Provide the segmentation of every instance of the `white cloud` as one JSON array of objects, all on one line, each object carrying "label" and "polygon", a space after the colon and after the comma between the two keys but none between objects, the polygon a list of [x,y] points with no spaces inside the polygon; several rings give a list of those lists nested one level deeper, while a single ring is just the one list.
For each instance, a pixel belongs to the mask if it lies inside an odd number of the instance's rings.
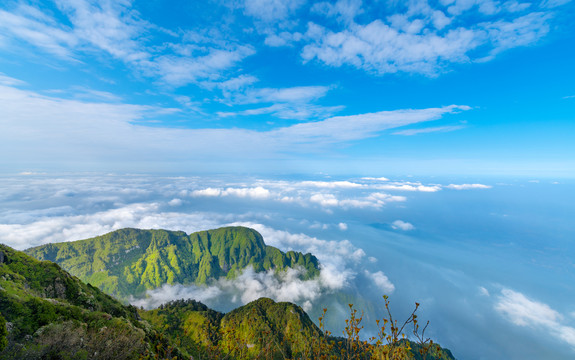
[{"label": "white cloud", "polygon": [[[333,271],[337,272],[338,265],[344,274],[346,271],[346,264],[350,262],[355,263],[360,262],[366,255],[362,249],[355,247],[349,240],[337,241],[331,241],[323,240],[303,234],[294,234],[286,231],[276,230],[261,224],[248,222],[239,222],[235,224],[253,228],[262,234],[267,244],[277,247],[284,250],[292,250],[315,254],[323,265],[329,264],[333,264]],[[353,274],[347,273],[346,278]]]},{"label": "white cloud", "polygon": [[294,13],[298,8],[304,4],[304,0],[244,0],[245,13],[258,19],[263,21],[270,22],[286,19],[290,15]]},{"label": "white cloud", "polygon": [[159,288],[147,291],[147,298],[140,299],[132,298],[130,299],[130,303],[138,307],[143,307],[147,309],[152,309],[157,307],[170,301],[182,299],[192,299],[204,303],[208,303],[213,299],[222,296],[223,292],[219,286],[188,286],[180,284],[176,284],[172,285],[168,284],[164,284]]},{"label": "white cloud", "polygon": [[503,289],[495,305],[495,309],[506,317],[510,321],[517,326],[537,328],[543,328],[573,347],[575,347],[575,328],[563,325],[563,316],[546,304],[529,299],[524,294],[508,289]]},{"label": "white cloud", "polygon": [[[490,60],[500,52],[516,47],[534,44],[549,31],[550,14],[544,11],[521,14],[527,8],[516,3],[507,6],[508,13],[501,14],[499,3],[486,0],[478,1],[458,0],[446,9],[449,16],[440,9],[435,9],[425,2],[409,2],[406,11],[389,14],[385,20],[366,16],[363,23],[348,20],[344,26],[328,28],[314,23],[309,23],[306,36],[309,41],[303,48],[301,54],[304,61],[316,60],[330,66],[339,67],[345,65],[379,75],[389,73],[402,72],[419,73],[434,77],[451,64]],[[477,22],[464,26],[452,19],[464,13],[470,14],[478,11]],[[315,6],[328,16],[333,13],[333,6]],[[483,21],[485,14],[493,17],[488,21]],[[354,14],[350,13],[349,19],[353,19]]]},{"label": "white cloud", "polygon": [[235,66],[247,57],[254,54],[255,50],[250,46],[229,46],[225,48],[210,48],[207,53],[197,56],[161,55],[149,61],[142,61],[137,65],[148,75],[153,76],[157,76],[164,82],[172,86],[182,86],[191,83],[196,83],[208,79],[218,79],[220,73]]},{"label": "white cloud", "polygon": [[243,270],[237,278],[230,280],[223,278],[208,286],[184,285],[178,284],[170,285],[166,284],[159,288],[146,291],[146,298],[130,300],[133,305],[142,306],[149,309],[171,300],[191,298],[208,304],[221,303],[223,298],[227,298],[231,302],[239,302],[243,305],[262,297],[268,297],[278,301],[285,301],[298,304],[308,311],[312,309],[313,302],[323,295],[341,289],[342,280],[337,273],[322,269],[319,277],[305,281],[300,278],[301,270],[288,268],[285,272],[276,272],[272,270],[265,272],[255,272],[251,266]]},{"label": "white cloud", "polygon": [[378,271],[373,273],[366,270],[364,272],[366,276],[372,280],[375,284],[377,286],[382,290],[384,294],[388,295],[393,293],[395,290],[395,286],[382,271]]},{"label": "white cloud", "polygon": [[387,202],[403,202],[407,200],[407,198],[403,196],[390,195],[388,194],[382,193],[376,192],[378,193],[373,193],[368,196],[368,199],[373,199],[377,204],[382,205],[386,203]]},{"label": "white cloud", "polygon": [[542,12],[534,12],[510,21],[501,20],[493,23],[485,24],[484,27],[493,46],[491,51],[484,59],[477,59],[481,61],[489,60],[499,53],[512,48],[520,46],[525,46],[533,44],[546,35],[549,31],[549,26],[547,23],[552,15]]},{"label": "white cloud", "polygon": [[397,220],[392,223],[392,228],[397,230],[410,231],[415,229],[415,228],[411,223],[400,220]]},{"label": "white cloud", "polygon": [[221,189],[213,188],[205,188],[207,189],[196,190],[192,191],[191,196],[198,197],[196,196],[211,197],[216,197],[221,195],[222,194],[222,190]]},{"label": "white cloud", "polygon": [[438,72],[444,61],[455,62],[464,62],[469,61],[467,52],[477,47],[482,43],[481,38],[485,33],[461,28],[449,30],[444,36],[430,33],[420,35],[401,32],[393,28],[378,19],[366,25],[355,25],[340,32],[333,32],[316,25],[311,25],[307,35],[315,41],[303,47],[302,56],[305,61],[317,60],[331,66],[337,67],[348,65],[376,74],[394,73],[399,71],[420,73],[432,75]]},{"label": "white cloud", "polygon": [[341,222],[338,224],[338,228],[342,231],[346,231],[348,229],[348,225],[345,223]]},{"label": "white cloud", "polygon": [[348,181],[329,181],[331,182],[323,181],[304,181],[299,183],[299,185],[304,186],[310,186],[314,187],[331,189],[336,188],[360,188],[364,186],[364,185]]},{"label": "white cloud", "polygon": [[299,87],[279,88],[241,88],[235,91],[229,89],[224,89],[222,102],[228,105],[265,104],[271,103],[273,105],[248,109],[240,111],[228,111],[218,112],[217,115],[221,117],[240,116],[249,116],[267,114],[272,114],[280,118],[289,119],[307,120],[317,118],[324,118],[332,115],[343,108],[343,106],[322,106],[311,103],[325,96],[332,87],[324,86],[297,86]]},{"label": "white cloud", "polygon": [[306,120],[331,116],[335,113],[343,109],[343,106],[335,106],[327,107],[304,103],[277,103],[266,107],[262,107],[233,112],[219,112],[215,113],[220,117],[245,116],[249,116],[270,114],[278,118],[292,120]]},{"label": "white cloud", "polygon": [[224,189],[212,188],[207,188],[199,190],[195,190],[191,192],[191,196],[196,197],[204,197],[233,196],[242,198],[265,199],[269,198],[272,194],[269,190],[259,186],[258,187],[246,188],[237,188],[229,187]]},{"label": "white cloud", "polygon": [[0,9],[0,27],[3,31],[5,36],[10,34],[19,41],[24,41],[44,50],[46,52],[61,58],[70,60],[74,60],[75,56],[71,48],[77,45],[79,41],[77,37],[70,33],[70,29],[54,27],[50,18],[42,12],[37,9],[27,5],[19,5],[15,12],[11,13]]},{"label": "white cloud", "polygon": [[57,5],[63,12],[67,14],[73,26],[73,34],[81,41],[106,52],[114,57],[127,62],[132,62],[146,59],[150,55],[145,51],[141,51],[137,40],[150,25],[137,18],[135,12],[129,11],[129,2],[103,2],[96,3],[80,0],[58,0]]},{"label": "white cloud", "polygon": [[411,136],[419,134],[427,133],[440,132],[448,132],[457,130],[465,128],[465,126],[444,126],[440,127],[435,127],[419,129],[411,129],[398,131],[393,133],[393,135],[398,135]]},{"label": "white cloud", "polygon": [[87,158],[97,162],[106,163],[139,164],[145,159],[148,163],[168,158],[175,162],[207,159],[211,162],[222,158],[227,160],[248,157],[256,159],[279,153],[306,154],[332,145],[376,136],[384,130],[410,124],[439,119],[446,114],[468,109],[464,106],[454,106],[416,110],[400,110],[350,116],[333,117],[322,121],[302,123],[266,131],[258,131],[243,129],[183,129],[141,126],[137,124],[170,110],[151,106],[101,103],[65,99],[44,95],[10,86],[0,85],[0,107],[3,111],[0,123],[4,131],[0,134],[0,146],[4,154],[10,154],[2,160],[22,164],[30,162],[46,165],[52,162],[86,162]]},{"label": "white cloud", "polygon": [[21,86],[26,84],[26,83],[18,79],[13,78],[5,75],[6,74],[0,73],[0,85],[11,86]]},{"label": "white cloud", "polygon": [[570,2],[572,1],[570,0],[546,0],[542,2],[541,6],[545,8],[553,8],[561,6]]},{"label": "white cloud", "polygon": [[327,17],[334,17],[339,19],[345,22],[350,22],[354,20],[354,18],[364,12],[362,8],[362,0],[339,0],[335,3],[325,2],[320,2],[313,4],[312,11],[323,15]]},{"label": "white cloud", "polygon": [[340,207],[345,209],[352,208],[380,208],[388,202],[398,202],[405,201],[407,198],[400,196],[396,196],[380,193],[373,193],[366,197],[339,199],[333,194],[323,193],[319,193],[311,196],[309,200],[313,203],[316,203],[323,207],[329,208],[332,207]]},{"label": "white cloud", "polygon": [[541,325],[549,327],[557,323],[561,317],[559,313],[551,308],[546,304],[534,301],[527,298],[524,294],[508,289],[503,289],[499,298],[495,306],[495,309],[507,316],[510,321],[519,326],[532,326]]},{"label": "white cloud", "polygon": [[363,177],[362,180],[379,181],[389,181],[389,179],[384,177]]},{"label": "white cloud", "polygon": [[310,197],[310,201],[316,203],[320,204],[320,205],[325,207],[338,206],[340,203],[338,199],[332,194],[315,194]]},{"label": "white cloud", "polygon": [[[94,51],[121,61],[138,74],[156,78],[171,86],[181,86],[191,83],[220,80],[221,75],[255,52],[251,45],[236,44],[222,40],[223,36],[214,36],[214,31],[208,36],[188,31],[182,35],[162,29],[141,19],[139,13],[133,10],[131,1],[109,2],[94,2],[82,0],[57,0],[56,4],[59,10],[66,16],[71,26],[62,25],[67,21],[58,21],[45,12],[31,6],[21,5],[12,13],[0,10],[0,29],[4,29],[13,39],[22,40],[43,51],[71,61],[78,61],[87,56],[93,57]],[[164,35],[169,34],[174,42],[164,41],[161,47],[149,45],[148,39],[159,34]]]},{"label": "white cloud", "polygon": [[487,189],[492,188],[492,186],[481,184],[452,184],[445,186],[445,188],[457,190],[461,190],[478,189]]},{"label": "white cloud", "polygon": [[179,206],[183,204],[183,202],[182,200],[178,198],[175,198],[171,200],[167,203],[171,206]]},{"label": "white cloud", "polygon": [[376,136],[380,133],[386,130],[412,124],[424,122],[438,119],[447,114],[456,113],[460,111],[468,110],[471,108],[467,106],[450,105],[440,108],[432,108],[421,110],[411,110],[385,111],[356,115],[332,117],[322,121],[304,123],[276,130],[270,131],[269,135],[273,137],[292,137],[296,143],[306,143],[310,141],[322,143],[326,143],[357,140]]},{"label": "white cloud", "polygon": [[437,185],[426,185],[418,184],[396,183],[390,183],[392,184],[375,185],[371,187],[373,188],[382,190],[401,191],[406,191],[433,192],[441,191],[441,187]]},{"label": "white cloud", "polygon": [[4,235],[0,236],[0,241],[18,249],[45,244],[51,242],[57,242],[70,241],[88,238],[126,227],[134,227],[149,228],[156,223],[158,218],[170,218],[168,214],[153,214],[159,208],[156,203],[150,204],[132,204],[124,207],[83,215],[42,217],[26,224],[0,224],[0,232]]},{"label": "white cloud", "polygon": [[[378,185],[366,185],[348,181],[298,181],[294,182],[278,181],[260,181],[258,186],[237,188],[236,187],[220,188],[209,187],[190,191],[189,195],[193,197],[220,197],[231,196],[258,199],[268,199],[282,203],[298,204],[305,207],[311,204],[316,204],[326,209],[338,207],[346,210],[357,208],[361,209],[370,208],[378,209],[391,202],[404,202],[408,199],[404,196],[392,195],[380,192],[375,192],[365,195],[348,194],[350,191],[373,187],[377,189]],[[435,187],[413,186],[412,191],[435,191]],[[317,188],[337,191],[336,193],[316,192]],[[341,189],[343,194],[338,193]],[[318,227],[317,223],[314,228]]]},{"label": "white cloud", "polygon": [[269,198],[271,194],[269,190],[259,186],[254,188],[227,188],[222,192],[222,196],[228,196],[247,197],[257,199],[265,199]]},{"label": "white cloud", "polygon": [[271,47],[277,47],[290,45],[294,42],[301,41],[304,35],[298,32],[291,33],[286,31],[283,31],[277,34],[273,33],[266,36],[264,43]]}]

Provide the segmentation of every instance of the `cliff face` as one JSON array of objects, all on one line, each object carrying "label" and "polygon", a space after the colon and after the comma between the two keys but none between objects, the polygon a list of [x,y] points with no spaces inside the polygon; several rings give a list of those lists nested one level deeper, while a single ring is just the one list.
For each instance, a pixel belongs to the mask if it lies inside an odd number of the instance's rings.
[{"label": "cliff face", "polygon": [[48,244],[26,250],[26,253],[40,260],[47,260],[57,263],[72,274],[114,296],[123,299],[133,296],[141,296],[146,290],[156,288],[166,284],[206,284],[223,276],[232,279],[248,266],[259,272],[273,269],[281,271],[289,267],[298,267],[304,270],[302,274],[302,278],[311,278],[319,274],[319,262],[313,255],[294,252],[284,253],[274,247],[266,246],[260,234],[252,229],[241,227],[228,227],[189,234],[179,231],[123,229],[90,239],[64,243]]}]

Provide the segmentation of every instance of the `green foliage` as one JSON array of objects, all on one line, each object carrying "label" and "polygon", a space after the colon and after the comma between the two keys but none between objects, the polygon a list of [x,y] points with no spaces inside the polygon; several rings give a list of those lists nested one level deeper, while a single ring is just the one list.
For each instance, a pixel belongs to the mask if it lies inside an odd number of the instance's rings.
[{"label": "green foliage", "polygon": [[[378,323],[380,333],[368,342],[361,339],[363,316],[350,303],[350,314],[341,337],[335,337],[323,328],[327,309],[321,315],[318,328],[302,309],[291,303],[277,303],[270,299],[262,298],[236,309],[225,315],[193,300],[174,301],[149,311],[137,310],[132,306],[126,306],[89,284],[85,284],[50,261],[40,261],[0,244],[0,359],[190,359],[320,359],[453,360],[452,354],[424,336],[427,324],[421,329],[416,313],[419,303],[405,322],[399,323],[392,316],[388,297],[384,297],[387,312]],[[35,253],[63,261],[77,259],[68,264],[78,269],[99,269],[88,276],[98,283],[118,289],[143,288],[193,277],[206,281],[219,276],[232,276],[249,264],[259,271],[273,268],[281,271],[292,266],[307,268],[306,277],[317,273],[317,260],[312,255],[293,252],[283,253],[277,249],[265,246],[259,233],[245,228],[224,228],[187,235],[181,232],[126,229],[105,235],[108,239],[91,239],[71,245],[55,244],[33,249]]]},{"label": "green foliage", "polygon": [[214,345],[219,343],[219,330],[220,324],[223,314],[210,309],[205,305],[194,300],[176,300],[163,305],[156,309],[147,311],[140,311],[142,318],[148,321],[152,326],[170,339],[180,348],[183,353],[189,356],[196,356],[212,352]]},{"label": "green foliage", "polygon": [[[373,337],[370,342],[361,339],[363,315],[350,304],[350,315],[345,322],[346,326],[342,337],[335,337],[324,329],[327,308],[319,319],[319,327],[314,324],[303,310],[296,305],[289,303],[277,303],[270,299],[261,298],[224,315],[209,309],[204,305],[192,300],[182,300],[171,302],[151,311],[141,311],[143,317],[179,346],[185,355],[203,359],[279,359],[321,359],[420,360],[454,360],[452,354],[424,337],[424,331],[420,331],[417,322],[416,308],[407,320],[400,325],[394,320],[389,309],[389,300],[385,299],[388,311],[384,319],[379,337]],[[414,342],[404,337],[404,331],[408,325],[413,325]]]},{"label": "green foliage", "polygon": [[58,263],[63,268],[81,279],[120,299],[143,295],[146,290],[157,288],[164,284],[206,284],[222,276],[232,279],[248,266],[252,266],[256,272],[274,269],[280,271],[290,268],[298,267],[303,269],[302,279],[315,278],[319,273],[319,263],[313,255],[294,252],[284,253],[274,247],[266,246],[260,234],[252,229],[241,227],[227,227],[187,235],[183,232],[160,230],[123,229],[90,239],[71,242],[44,245],[26,250],[26,253],[40,260],[47,260]]},{"label": "green foliage", "polygon": [[[301,308],[291,303],[278,303],[264,297],[223,315],[194,300],[174,301],[149,311],[137,310],[132,306],[125,306],[93,286],[82,282],[53,263],[34,259],[19,251],[0,244],[0,348],[0,359],[188,359],[192,357],[196,359],[368,359],[453,360],[452,354],[424,337],[425,327],[420,331],[416,313],[418,304],[411,315],[401,326],[392,318],[388,299],[385,298],[387,313],[382,320],[380,335],[369,343],[360,339],[363,317],[350,304],[350,316],[346,323],[344,337],[334,337],[323,329],[326,309],[319,320],[319,329]],[[222,258],[221,251],[228,251],[225,246],[215,250],[210,263],[217,265]],[[413,336],[417,341],[409,341],[402,334],[407,325],[413,325]],[[168,245],[170,233],[158,237],[156,248]],[[197,240],[204,248],[212,246],[207,236],[198,235]],[[286,257],[297,263],[302,255],[287,252]],[[274,250],[269,255],[284,258]],[[236,246],[233,251],[241,251],[241,246]],[[247,265],[252,260],[246,257]]]},{"label": "green foliage", "polygon": [[7,334],[6,321],[3,316],[0,315],[0,352],[5,348],[8,342],[7,341]]},{"label": "green foliage", "polygon": [[288,358],[301,358],[308,348],[309,339],[324,335],[301,308],[293,304],[285,302],[277,303],[267,298],[260,298],[225,315],[222,320],[221,327],[222,338],[219,347],[238,358],[252,358],[260,356],[283,359]]},{"label": "green foliage", "polygon": [[46,261],[39,261],[4,245],[0,246],[0,359],[137,359],[146,354],[159,355],[154,349],[158,342],[154,338],[155,330],[148,328],[138,320],[137,310],[132,306],[126,306],[92,286],[84,283],[60,268],[57,264]]}]

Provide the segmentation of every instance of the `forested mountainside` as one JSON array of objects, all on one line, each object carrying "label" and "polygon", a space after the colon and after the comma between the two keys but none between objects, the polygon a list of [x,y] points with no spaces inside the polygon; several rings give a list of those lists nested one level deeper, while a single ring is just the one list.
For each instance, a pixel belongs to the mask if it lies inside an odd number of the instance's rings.
[{"label": "forested mountainside", "polygon": [[243,227],[225,227],[219,229],[197,232],[188,235],[182,231],[123,229],[89,239],[71,242],[47,244],[25,250],[26,253],[40,260],[47,260],[57,263],[63,268],[79,278],[120,299],[143,295],[146,290],[157,288],[165,284],[204,284],[221,277],[233,278],[250,265],[257,272],[273,269],[280,271],[290,268],[298,268],[302,270],[301,278],[307,279],[319,275],[319,263],[315,256],[292,251],[285,253],[274,247],[265,245],[263,238],[256,230]]},{"label": "forested mountainside", "polygon": [[[378,358],[382,351],[391,347],[369,346],[351,337],[331,337],[315,325],[301,308],[291,303],[277,303],[270,299],[261,298],[226,314],[219,313],[194,300],[180,300],[163,305],[156,309],[148,311],[123,304],[93,286],[86,284],[51,261],[40,261],[4,245],[0,245],[0,359],[188,359],[192,358],[213,359],[300,359]],[[417,344],[403,340],[393,345],[392,348],[410,348],[409,354],[400,359],[423,359]],[[434,347],[426,353],[427,359],[454,359],[449,351]]]},{"label": "forested mountainside", "polygon": [[126,306],[98,289],[81,281],[60,268],[57,264],[47,261],[39,261],[23,253],[12,249],[4,245],[0,245],[0,315],[5,321],[0,330],[6,330],[3,350],[0,354],[0,359],[133,359],[161,354],[162,349],[170,347],[166,339],[159,333],[140,321],[137,309],[132,306]]},{"label": "forested mountainside", "polygon": [[261,298],[225,314],[217,312],[194,300],[180,300],[167,303],[154,310],[140,311],[142,317],[157,329],[162,329],[164,335],[179,346],[180,351],[195,358],[210,359],[219,359],[229,357],[236,359],[337,359],[436,360],[454,360],[450,351],[431,344],[423,345],[400,338],[391,346],[379,346],[360,341],[352,336],[332,336],[318,327],[299,306],[286,302],[275,302],[268,298]]}]

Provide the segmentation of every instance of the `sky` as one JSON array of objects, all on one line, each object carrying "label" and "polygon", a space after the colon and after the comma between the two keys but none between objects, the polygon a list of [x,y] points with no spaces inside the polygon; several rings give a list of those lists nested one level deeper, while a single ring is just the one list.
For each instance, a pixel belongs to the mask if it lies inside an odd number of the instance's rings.
[{"label": "sky", "polygon": [[190,296],[225,312],[262,295],[301,305],[315,319],[321,306],[329,306],[330,327],[342,320],[349,300],[366,311],[366,333],[382,308],[381,295],[389,294],[394,311],[407,317],[416,301],[421,303],[420,318],[430,319],[429,335],[452,351],[458,359],[566,359],[575,355],[574,263],[575,163],[575,39],[575,4],[568,0],[518,1],[468,0],[360,1],[307,2],[303,0],[169,1],[7,1],[0,2],[0,241],[19,250],[47,243],[84,239],[125,227],[160,228],[190,232],[231,225],[249,226],[260,232],[267,243],[281,249],[314,253],[322,263],[321,277],[301,282],[296,272],[284,274],[244,272],[235,282],[221,280],[207,287],[169,286],[151,291],[146,299],[133,299],[133,303],[150,308],[168,300]]},{"label": "sky", "polygon": [[2,172],[10,173],[28,171],[123,171],[171,173],[297,173],[324,172],[356,175],[374,172],[429,175],[508,175],[573,177],[575,173],[572,139],[575,96],[573,64],[575,57],[574,5],[568,0],[550,0],[531,2],[479,0],[306,2],[302,0],[178,1],[89,1],[82,0],[6,1],[0,5],[0,144]]}]

